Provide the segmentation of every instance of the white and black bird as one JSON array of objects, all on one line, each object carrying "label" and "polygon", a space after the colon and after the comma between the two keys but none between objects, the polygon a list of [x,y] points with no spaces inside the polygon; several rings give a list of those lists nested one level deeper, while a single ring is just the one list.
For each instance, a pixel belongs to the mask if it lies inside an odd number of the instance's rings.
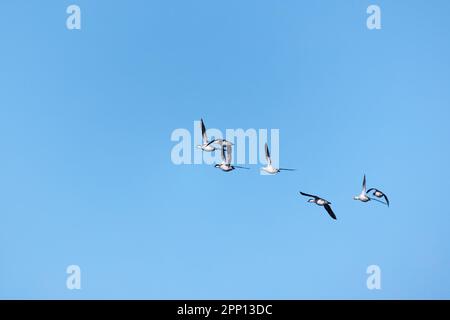
[{"label": "white and black bird", "polygon": [[217,148],[212,145],[213,141],[208,141],[207,133],[206,132],[206,128],[204,124],[203,120],[202,118],[200,124],[202,135],[202,143],[201,145],[197,145],[197,148],[199,148],[203,150],[203,151],[210,152],[217,150],[219,148]]},{"label": "white and black bird", "polygon": [[389,208],[389,200],[385,193],[375,188],[371,188],[367,191],[368,195],[371,191],[373,195],[378,198],[384,198],[386,202],[386,204]]},{"label": "white and black bird", "polygon": [[314,203],[319,206],[323,206],[330,216],[332,218],[335,220],[337,219],[336,215],[334,213],[330,205],[332,203],[328,201],[315,195],[308,194],[306,193],[300,192],[301,195],[312,198],[307,201],[310,203]]},{"label": "white and black bird", "polygon": [[354,197],[354,200],[358,200],[363,202],[367,202],[371,200],[371,198],[367,196],[366,187],[366,176],[364,175],[362,187],[362,189],[361,193],[357,196]]},{"label": "white and black bird", "polygon": [[[218,164],[215,164],[215,167],[220,169],[223,171],[228,172],[233,170],[237,168],[244,169],[250,169],[248,168],[239,166],[235,166],[231,165],[232,155],[232,149],[231,145],[227,146],[223,145],[221,149],[221,153],[222,163]],[[226,154],[225,152],[226,149]]]},{"label": "white and black bird", "polygon": [[269,149],[267,143],[265,143],[265,157],[267,162],[267,166],[261,168],[261,170],[262,170],[270,174],[276,174],[280,172],[281,171],[293,171],[296,169],[278,168],[273,167]]}]

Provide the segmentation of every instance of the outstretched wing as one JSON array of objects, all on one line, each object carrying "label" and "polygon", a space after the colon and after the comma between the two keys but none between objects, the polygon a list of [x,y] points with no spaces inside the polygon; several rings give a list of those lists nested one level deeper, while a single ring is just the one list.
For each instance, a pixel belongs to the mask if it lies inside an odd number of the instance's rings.
[{"label": "outstretched wing", "polygon": [[[227,152],[226,159],[226,164],[231,164],[232,158],[232,149],[231,145],[226,147]],[[225,146],[222,147],[225,148]]]},{"label": "outstretched wing", "polygon": [[206,131],[206,129],[202,118],[201,120],[201,125],[200,123],[201,127],[202,135],[203,142],[205,145],[208,141]]},{"label": "outstretched wing", "polygon": [[269,144],[265,143],[265,154],[266,160],[270,166],[272,162],[271,161],[270,154],[269,150],[268,145]]},{"label": "outstretched wing", "polygon": [[219,139],[215,139],[209,142],[207,145],[216,144],[222,146],[230,146],[234,144],[226,140],[218,138]]},{"label": "outstretched wing", "polygon": [[232,146],[233,144],[233,143],[227,140],[223,139],[222,138],[221,143],[227,146]]},{"label": "outstretched wing", "polygon": [[366,193],[370,193],[372,191],[376,191],[376,189],[374,188],[370,188],[370,189],[366,191]]},{"label": "outstretched wing", "polygon": [[331,217],[332,218],[336,220],[337,219],[336,216],[331,208],[328,204],[325,204],[324,207],[328,213]]},{"label": "outstretched wing", "polygon": [[300,191],[300,194],[307,197],[311,197],[317,199],[318,197],[317,196],[305,193],[304,193]]},{"label": "outstretched wing", "polygon": [[362,194],[365,194],[366,192],[366,175],[364,174],[362,189]]},{"label": "outstretched wing", "polygon": [[389,201],[387,196],[385,196],[387,195],[383,193],[383,195],[385,199],[388,206],[389,208]]},{"label": "outstretched wing", "polygon": [[285,168],[279,168],[279,170],[284,171],[294,171],[297,169]]},{"label": "outstretched wing", "polygon": [[224,145],[223,147],[222,145],[221,152],[221,158],[224,163],[226,162],[225,149]]}]

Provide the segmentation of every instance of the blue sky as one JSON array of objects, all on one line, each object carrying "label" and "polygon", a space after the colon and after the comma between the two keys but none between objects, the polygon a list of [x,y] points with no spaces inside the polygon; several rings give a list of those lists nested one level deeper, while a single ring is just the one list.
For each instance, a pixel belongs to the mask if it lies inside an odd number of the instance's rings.
[{"label": "blue sky", "polygon": [[[345,298],[369,299],[450,298],[450,210],[446,208],[450,155],[448,146],[450,107],[450,3],[446,1],[308,1],[239,0],[219,1],[53,1],[20,1],[3,1],[0,5],[0,195],[0,298],[51,299],[209,299],[232,298],[276,299]],[[258,166],[226,174],[206,165],[174,165],[170,159],[172,130],[189,128],[202,116],[210,128],[280,128],[280,165],[298,169],[275,176],[260,176]],[[391,206],[353,201],[365,172],[370,185],[384,190],[390,196]],[[320,195],[331,201],[338,220],[333,222],[324,211],[298,195],[299,190]],[[82,8],[82,30],[68,31],[65,26],[67,6],[74,3]],[[381,5],[382,30],[366,29],[366,8],[371,4]],[[81,267],[81,290],[67,290],[65,268],[73,263]],[[366,289],[366,268],[373,264],[381,266],[381,291]]]}]

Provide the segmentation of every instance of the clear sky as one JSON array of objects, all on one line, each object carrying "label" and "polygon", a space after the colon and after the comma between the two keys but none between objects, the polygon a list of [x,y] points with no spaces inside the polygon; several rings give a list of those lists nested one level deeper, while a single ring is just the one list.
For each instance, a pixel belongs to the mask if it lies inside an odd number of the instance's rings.
[{"label": "clear sky", "polygon": [[[238,298],[271,299],[332,298],[378,299],[383,298],[450,298],[450,211],[447,206],[450,171],[450,123],[450,2],[446,0],[422,1],[340,0],[306,1],[242,0],[27,1],[0,2],[0,298],[46,298],[201,299]],[[275,176],[261,176],[257,166],[227,174],[207,165],[174,165],[170,159],[172,131],[180,127],[193,131],[193,121],[204,117],[207,127],[280,129],[280,165],[298,169]],[[387,192],[392,206],[354,201],[366,172],[369,185]],[[338,220],[330,219],[324,209],[308,203],[297,192],[315,193],[331,201]],[[82,30],[66,30],[66,7],[74,2],[82,8]],[[66,266],[74,264],[81,266],[81,290],[66,289]],[[382,30],[368,30],[366,8],[371,4],[381,5]],[[381,266],[381,290],[366,289],[366,268],[373,264]]]}]

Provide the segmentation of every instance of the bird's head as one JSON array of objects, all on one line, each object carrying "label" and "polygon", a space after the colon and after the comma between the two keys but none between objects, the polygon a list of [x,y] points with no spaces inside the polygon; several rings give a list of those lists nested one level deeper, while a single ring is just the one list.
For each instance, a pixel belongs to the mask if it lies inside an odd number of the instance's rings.
[{"label": "bird's head", "polygon": [[315,202],[314,199],[308,199],[307,202],[310,203],[314,203]]},{"label": "bird's head", "polygon": [[359,200],[359,197],[358,196],[354,196],[353,199],[355,200]]}]

